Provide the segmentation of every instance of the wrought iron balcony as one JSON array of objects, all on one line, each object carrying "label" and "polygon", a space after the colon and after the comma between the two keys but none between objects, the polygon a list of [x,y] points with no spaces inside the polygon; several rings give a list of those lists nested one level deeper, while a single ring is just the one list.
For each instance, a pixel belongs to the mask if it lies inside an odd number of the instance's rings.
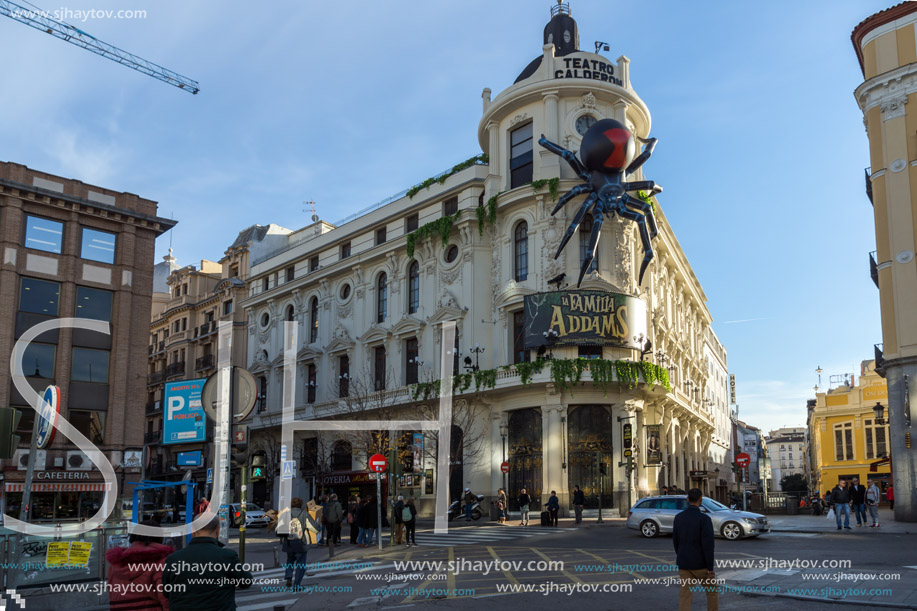
[{"label": "wrought iron balcony", "polygon": [[161,443],[162,431],[153,431],[151,432],[146,432],[144,435],[144,444],[157,444]]},{"label": "wrought iron balcony", "polygon": [[197,358],[195,362],[195,371],[198,371],[211,368],[214,366],[214,354],[210,354],[202,357]]},{"label": "wrought iron balcony", "polygon": [[161,412],[161,404],[158,400],[153,402],[146,403],[146,414],[149,415],[155,414]]},{"label": "wrought iron balcony", "polygon": [[168,365],[165,370],[165,377],[168,378],[185,374],[185,361],[179,361]]},{"label": "wrought iron balcony", "polygon": [[155,372],[148,375],[147,381],[147,385],[150,386],[158,384],[162,382],[164,378],[164,371],[160,370]]},{"label": "wrought iron balcony", "polygon": [[875,255],[877,251],[873,251],[869,253],[870,271],[870,275],[877,288],[879,288],[879,280],[877,267],[877,263],[874,255]]},{"label": "wrought iron balcony", "polygon": [[864,171],[865,173],[865,177],[866,193],[870,203],[874,206],[872,185],[870,168],[866,167]]}]

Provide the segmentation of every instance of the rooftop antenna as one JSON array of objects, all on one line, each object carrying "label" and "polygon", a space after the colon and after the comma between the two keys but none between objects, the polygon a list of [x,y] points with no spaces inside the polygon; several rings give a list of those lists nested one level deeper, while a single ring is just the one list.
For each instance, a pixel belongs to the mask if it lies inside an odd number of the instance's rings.
[{"label": "rooftop antenna", "polygon": [[[319,217],[316,212],[315,202],[311,200],[302,202],[304,205],[308,205],[312,214],[311,215],[311,219],[313,223],[319,221]],[[303,211],[305,212],[305,208]]]}]

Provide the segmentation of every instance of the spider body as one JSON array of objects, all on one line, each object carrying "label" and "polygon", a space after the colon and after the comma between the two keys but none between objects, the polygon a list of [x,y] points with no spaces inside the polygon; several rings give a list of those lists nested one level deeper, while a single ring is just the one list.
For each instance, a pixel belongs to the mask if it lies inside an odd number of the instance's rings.
[{"label": "spider body", "polygon": [[[584,183],[575,187],[560,198],[551,214],[555,214],[567,203],[579,195],[588,194],[575,214],[555,254],[555,260],[574,234],[587,213],[592,213],[594,221],[586,256],[583,262],[577,285],[579,287],[594,258],[604,219],[616,215],[637,222],[645,255],[640,268],[638,284],[642,284],[644,273],[653,257],[652,240],[659,234],[651,206],[642,200],[628,195],[629,191],[642,190],[654,195],[663,189],[650,180],[626,182],[626,177],[642,166],[651,156],[656,143],[656,138],[647,139],[637,138],[621,123],[612,119],[604,119],[595,123],[583,137],[579,158],[572,152],[549,141],[542,135],[539,140],[540,145],[565,159]],[[645,145],[643,151],[635,157],[638,139]]]}]

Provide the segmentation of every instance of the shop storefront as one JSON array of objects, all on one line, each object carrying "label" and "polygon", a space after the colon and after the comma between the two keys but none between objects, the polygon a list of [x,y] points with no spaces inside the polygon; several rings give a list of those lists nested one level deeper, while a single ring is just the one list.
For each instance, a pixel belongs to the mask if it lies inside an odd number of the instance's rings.
[{"label": "shop storefront", "polygon": [[[322,476],[321,482],[324,493],[328,494],[332,492],[337,494],[340,501],[345,503],[352,495],[357,495],[362,499],[377,494],[376,474],[367,470],[361,471],[340,472]],[[387,474],[382,474],[381,491],[384,499],[388,492]]]},{"label": "shop storefront", "polygon": [[[56,483],[34,483],[32,487],[30,521],[35,522],[68,520],[81,521],[91,517],[101,508],[106,484],[102,482],[78,483]],[[17,516],[20,510],[25,484],[21,482],[7,482],[5,486],[4,505],[6,514]]]}]

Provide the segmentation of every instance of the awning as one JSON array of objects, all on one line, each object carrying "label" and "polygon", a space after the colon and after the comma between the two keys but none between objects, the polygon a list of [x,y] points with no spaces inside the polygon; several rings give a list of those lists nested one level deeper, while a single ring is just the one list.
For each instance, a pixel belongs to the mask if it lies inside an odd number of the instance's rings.
[{"label": "awning", "polygon": [[[98,492],[105,491],[107,483],[101,482],[99,483],[33,483],[32,488],[32,492],[66,492],[70,491],[83,492]],[[6,492],[23,492],[25,485],[24,483],[7,482],[5,485]]]}]

